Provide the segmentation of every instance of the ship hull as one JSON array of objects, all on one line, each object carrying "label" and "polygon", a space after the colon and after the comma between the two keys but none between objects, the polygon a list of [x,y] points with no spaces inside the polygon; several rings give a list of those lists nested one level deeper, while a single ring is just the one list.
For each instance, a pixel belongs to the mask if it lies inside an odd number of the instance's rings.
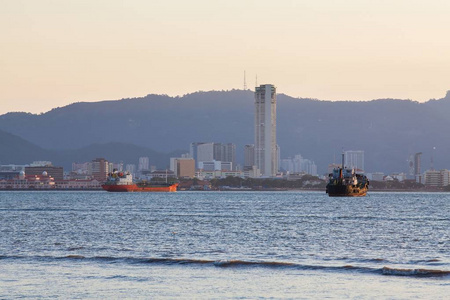
[{"label": "ship hull", "polygon": [[326,191],[330,197],[361,197],[366,196],[368,188],[364,187],[363,188],[344,185],[328,185]]},{"label": "ship hull", "polygon": [[135,184],[129,185],[110,185],[106,184],[101,186],[103,189],[109,192],[176,192],[178,184],[174,184],[165,186],[145,186],[141,187]]}]

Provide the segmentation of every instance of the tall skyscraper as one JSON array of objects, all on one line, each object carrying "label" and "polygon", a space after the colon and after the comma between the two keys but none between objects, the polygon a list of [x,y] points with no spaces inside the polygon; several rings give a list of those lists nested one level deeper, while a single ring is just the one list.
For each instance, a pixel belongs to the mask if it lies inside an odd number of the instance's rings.
[{"label": "tall skyscraper", "polygon": [[276,136],[276,86],[269,84],[261,85],[255,89],[255,164],[263,176],[275,176],[278,170],[278,164]]}]

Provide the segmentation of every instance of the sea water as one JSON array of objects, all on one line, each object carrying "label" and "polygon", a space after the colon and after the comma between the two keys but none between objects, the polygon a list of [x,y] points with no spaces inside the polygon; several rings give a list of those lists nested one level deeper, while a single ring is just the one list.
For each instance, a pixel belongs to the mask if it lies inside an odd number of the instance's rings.
[{"label": "sea water", "polygon": [[171,299],[175,298],[240,299],[253,298],[292,299],[331,298],[448,299],[450,295],[450,193],[370,193],[361,198],[330,198],[323,192],[197,192],[151,193],[63,192],[0,192],[0,299],[29,298],[98,299],[113,298]]}]

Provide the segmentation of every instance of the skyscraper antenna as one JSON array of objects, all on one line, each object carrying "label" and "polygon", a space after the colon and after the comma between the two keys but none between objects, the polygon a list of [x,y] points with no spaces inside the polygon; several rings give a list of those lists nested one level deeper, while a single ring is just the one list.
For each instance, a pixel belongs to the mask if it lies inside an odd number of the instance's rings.
[{"label": "skyscraper antenna", "polygon": [[244,90],[247,90],[246,79],[246,72],[244,69]]},{"label": "skyscraper antenna", "polygon": [[256,73],[256,78],[255,85],[257,88],[258,84],[258,80],[257,75]]}]

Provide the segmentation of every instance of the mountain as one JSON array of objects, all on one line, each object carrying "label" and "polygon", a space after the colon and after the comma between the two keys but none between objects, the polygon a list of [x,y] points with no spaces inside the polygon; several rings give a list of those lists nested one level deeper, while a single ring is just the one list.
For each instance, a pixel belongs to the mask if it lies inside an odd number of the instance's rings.
[{"label": "mountain", "polygon": [[27,164],[33,161],[42,160],[49,160],[52,156],[50,152],[17,136],[4,131],[0,130],[0,164]]},{"label": "mountain", "polygon": [[71,170],[71,166],[73,162],[87,162],[99,157],[104,157],[113,162],[122,162],[125,164],[137,164],[139,157],[145,156],[149,156],[149,164],[156,166],[161,169],[168,167],[170,157],[177,157],[186,151],[177,151],[170,153],[161,153],[144,147],[128,144],[113,142],[102,144],[94,144],[77,149],[51,150],[42,148],[19,137],[0,130],[0,164],[28,164],[34,161],[50,161],[56,166],[62,166],[67,170]]},{"label": "mountain", "polygon": [[[50,149],[73,149],[86,147],[92,144],[104,144],[114,142],[132,144],[162,152],[168,152],[180,149],[187,151],[192,141],[236,143],[238,160],[242,161],[244,145],[253,143],[254,97],[252,90],[223,91],[199,92],[178,97],[171,97],[164,95],[149,95],[139,98],[89,103],[76,103],[38,115],[26,113],[10,113],[0,116],[0,129],[19,136],[43,148]],[[334,161],[339,162],[341,150],[365,150],[365,164],[367,172],[407,172],[407,158],[416,152],[423,152],[422,169],[428,169],[433,147],[435,168],[450,168],[450,141],[445,130],[450,127],[450,93],[444,98],[421,103],[408,100],[382,99],[364,102],[342,101],[327,101],[290,97],[283,94],[277,94],[277,141],[281,148],[281,158],[300,154],[304,157],[315,161],[321,173],[326,172],[327,165]]]}]

